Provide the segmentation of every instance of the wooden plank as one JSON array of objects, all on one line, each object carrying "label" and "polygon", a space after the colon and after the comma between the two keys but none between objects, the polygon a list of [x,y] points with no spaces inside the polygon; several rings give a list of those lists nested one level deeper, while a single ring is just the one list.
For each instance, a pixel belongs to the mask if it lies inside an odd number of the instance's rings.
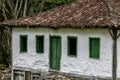
[{"label": "wooden plank", "polygon": [[56,61],[56,69],[59,70],[60,69],[60,65],[61,55],[61,38],[57,38],[57,42],[56,51],[57,49],[56,59],[57,63]]},{"label": "wooden plank", "polygon": [[61,38],[57,36],[54,36],[50,38],[50,68],[54,70],[59,70],[60,68],[61,52]]},{"label": "wooden plank", "polygon": [[29,71],[25,71],[25,80],[31,80],[31,72]]}]

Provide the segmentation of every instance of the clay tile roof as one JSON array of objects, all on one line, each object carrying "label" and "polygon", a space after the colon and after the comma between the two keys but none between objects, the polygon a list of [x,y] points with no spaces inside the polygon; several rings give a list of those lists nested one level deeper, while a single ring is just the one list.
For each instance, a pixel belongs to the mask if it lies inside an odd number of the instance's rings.
[{"label": "clay tile roof", "polygon": [[[29,26],[33,27],[34,26],[39,27],[43,26],[44,27],[73,27],[77,28],[92,27],[111,27],[115,25],[117,25],[117,27],[120,27],[120,0],[75,0],[71,3],[55,8],[47,11],[36,14],[33,15],[25,18],[21,18],[16,20],[11,20],[5,21],[1,24],[3,25],[14,26],[14,27],[23,26]],[[110,2],[108,1],[112,1]],[[112,2],[113,1],[113,4]]]}]

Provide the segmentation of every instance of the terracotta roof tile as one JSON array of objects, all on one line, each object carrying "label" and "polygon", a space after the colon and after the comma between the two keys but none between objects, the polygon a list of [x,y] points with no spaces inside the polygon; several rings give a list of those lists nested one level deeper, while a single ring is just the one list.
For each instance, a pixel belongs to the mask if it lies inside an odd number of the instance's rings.
[{"label": "terracotta roof tile", "polygon": [[[22,18],[15,20],[11,20],[5,21],[1,24],[4,25],[5,25],[17,27],[22,26],[39,27],[43,26],[44,27],[69,27],[82,28],[87,26],[88,27],[97,27],[95,26],[104,27],[111,27],[115,25],[113,23],[119,22],[117,24],[120,28],[120,0],[113,0],[113,4],[112,1],[110,3],[113,10],[112,11],[114,12],[111,12],[108,3],[106,2],[111,0],[108,0],[75,0],[75,1],[69,4],[58,7],[47,11],[32,15],[32,16],[24,18]],[[115,15],[111,14],[114,13]]]}]

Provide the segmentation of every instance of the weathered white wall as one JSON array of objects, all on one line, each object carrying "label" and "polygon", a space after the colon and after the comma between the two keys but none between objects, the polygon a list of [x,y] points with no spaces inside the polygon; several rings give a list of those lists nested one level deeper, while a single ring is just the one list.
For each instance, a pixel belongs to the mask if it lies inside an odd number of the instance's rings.
[{"label": "weathered white wall", "polygon": [[[62,72],[79,74],[82,75],[101,76],[105,76],[109,77],[111,76],[112,62],[112,40],[107,29],[80,29],[62,28],[58,29],[42,28],[13,28],[12,35],[12,43],[13,61],[13,68],[21,67],[29,69],[31,69],[39,71],[48,71],[49,69],[49,35],[56,35],[61,36],[62,42],[62,48],[61,63],[61,67],[60,71]],[[101,41],[100,44],[100,59],[95,59],[89,58],[89,37],[99,37]],[[67,36],[77,36],[78,38],[78,46],[77,57],[73,57],[67,56]],[[42,54],[37,54],[35,50],[35,35],[44,35],[44,45],[45,43],[44,49],[44,53]],[[19,35],[28,35],[28,52],[26,53],[19,53],[19,41],[20,43]],[[120,48],[119,50],[120,44],[120,38],[118,41],[118,54],[120,57]],[[120,77],[120,59],[117,60],[119,60],[118,67],[118,72],[119,72],[118,76]]]},{"label": "weathered white wall", "polygon": [[[117,41],[117,54],[118,58],[117,56],[118,63],[118,67],[117,65],[118,70],[117,73],[118,71],[118,76],[120,79],[120,36]],[[119,32],[120,34],[120,31]]]}]

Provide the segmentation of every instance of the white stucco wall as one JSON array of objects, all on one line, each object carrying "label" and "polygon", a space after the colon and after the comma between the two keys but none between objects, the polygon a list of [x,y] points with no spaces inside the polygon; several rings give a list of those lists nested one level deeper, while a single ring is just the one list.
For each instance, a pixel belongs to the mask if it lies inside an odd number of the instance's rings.
[{"label": "white stucco wall", "polygon": [[[61,36],[62,42],[62,48],[61,63],[61,67],[60,71],[62,72],[79,74],[82,75],[101,76],[105,76],[109,77],[111,76],[112,62],[112,40],[107,29],[80,29],[62,28],[58,29],[42,28],[13,28],[12,31],[12,45],[13,63],[13,69],[19,67],[27,68],[40,71],[48,71],[49,69],[49,35],[56,35]],[[100,59],[95,59],[89,58],[89,37],[99,37],[101,41],[100,44]],[[73,57],[67,56],[67,36],[77,36],[78,42],[77,57]],[[35,35],[44,35],[44,53],[42,54],[37,54],[35,50]],[[28,35],[28,52],[26,53],[19,53],[19,41],[20,43],[19,35]],[[118,75],[120,78],[120,59],[118,59]],[[119,51],[120,43],[120,39],[118,39],[118,56],[120,56],[120,49]]]}]

